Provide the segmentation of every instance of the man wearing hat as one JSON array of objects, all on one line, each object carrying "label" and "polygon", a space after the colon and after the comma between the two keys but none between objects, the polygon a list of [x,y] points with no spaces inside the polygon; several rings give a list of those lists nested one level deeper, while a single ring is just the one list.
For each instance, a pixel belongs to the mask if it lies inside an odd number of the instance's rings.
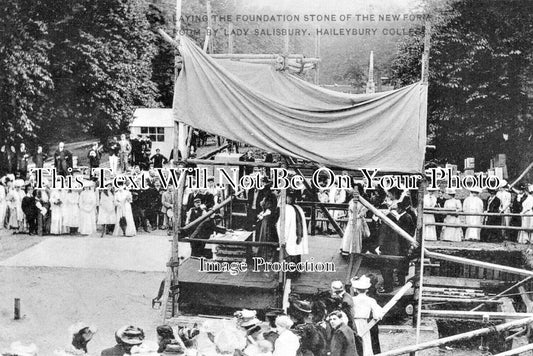
[{"label": "man wearing hat", "polygon": [[101,356],[122,356],[126,354],[130,354],[131,348],[136,345],[140,345],[143,341],[145,337],[143,330],[141,328],[133,326],[125,326],[116,331],[115,338],[117,343],[114,347],[106,349],[101,352]]},{"label": "man wearing hat", "polygon": [[[216,225],[222,218],[219,214],[213,214],[208,218],[197,225],[193,232],[190,234],[189,238],[194,239],[202,239],[207,240],[215,233],[221,233],[232,232],[232,230],[227,229],[221,226]],[[191,256],[201,257],[212,258],[212,252],[205,249],[205,243],[201,242],[191,242]]]},{"label": "man wearing hat", "polygon": [[340,281],[333,281],[331,284],[331,295],[334,305],[333,310],[341,310],[347,315],[348,319],[348,326],[353,329],[354,326],[353,321],[354,305],[353,300],[350,294],[345,291],[344,284]]},{"label": "man wearing hat", "polygon": [[[522,205],[522,210],[519,214],[523,215],[521,219],[521,227],[530,229],[533,228],[533,185],[529,185],[527,191],[525,200],[523,200]],[[531,243],[533,240],[533,233],[530,231],[521,230],[518,235],[518,243]]]},{"label": "man wearing hat", "polygon": [[[484,209],[483,202],[479,196],[481,189],[477,187],[469,188],[470,194],[464,201],[463,204],[463,211],[467,213],[477,214],[478,213],[483,213]],[[478,227],[467,227],[465,234],[465,240],[470,240],[479,241],[481,229]],[[478,215],[467,215],[465,218],[466,225],[482,225],[483,217]]]},{"label": "man wearing hat", "polygon": [[[491,213],[496,214],[500,213],[500,208],[501,204],[500,200],[497,196],[497,190],[488,188],[488,191],[490,195],[487,201],[487,207],[485,211],[487,213]],[[498,230],[494,229],[483,229],[481,235],[482,241],[487,242],[499,242],[502,235]],[[497,226],[502,225],[502,218],[499,216],[487,216],[485,219],[485,224]]]},{"label": "man wearing hat", "polygon": [[[527,187],[521,182],[516,188],[512,188],[515,194],[510,207],[511,213],[516,214],[520,214],[522,211],[522,203],[526,200],[527,196],[525,192]],[[515,227],[521,226],[521,217],[513,216],[511,220],[511,226],[517,226]],[[517,241],[518,235],[518,231],[511,231],[510,233],[512,241]]]},{"label": "man wearing hat", "polygon": [[358,278],[352,278],[351,283],[353,288],[357,293],[357,295],[353,297],[354,313],[354,319],[355,331],[362,337],[363,349],[363,356],[373,356],[373,351],[370,332],[366,332],[363,336],[362,334],[368,327],[368,321],[372,319],[379,320],[383,317],[383,311],[374,298],[369,297],[367,294],[368,290],[371,286],[371,280],[366,276],[364,275]]},{"label": "man wearing hat", "polygon": [[[503,214],[508,214],[512,211],[510,209],[512,200],[512,196],[509,190],[507,180],[502,180],[499,187],[498,191],[496,195],[500,202],[499,212]],[[511,216],[505,216],[501,219],[504,226],[510,226]],[[501,237],[506,240],[509,239],[509,230],[502,230]]]}]

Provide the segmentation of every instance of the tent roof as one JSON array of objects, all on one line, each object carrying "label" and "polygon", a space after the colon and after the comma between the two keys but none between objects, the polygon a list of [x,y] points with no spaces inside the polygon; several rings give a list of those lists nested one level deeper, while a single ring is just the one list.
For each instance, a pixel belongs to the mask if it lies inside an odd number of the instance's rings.
[{"label": "tent roof", "polygon": [[199,129],[284,155],[300,158],[322,164],[350,169],[375,169],[392,172],[420,173],[423,169],[426,135],[427,85],[418,83],[396,90],[372,94],[353,95],[329,90],[309,83],[283,71],[279,71],[270,65],[245,63],[227,60],[217,61],[206,54],[188,38],[182,37],[180,43],[180,52],[183,58],[183,67],[176,81],[174,93],[174,116],[176,120]]},{"label": "tent roof", "polygon": [[168,108],[137,108],[133,115],[134,118],[130,126],[137,127],[174,127],[174,121],[172,109]]}]

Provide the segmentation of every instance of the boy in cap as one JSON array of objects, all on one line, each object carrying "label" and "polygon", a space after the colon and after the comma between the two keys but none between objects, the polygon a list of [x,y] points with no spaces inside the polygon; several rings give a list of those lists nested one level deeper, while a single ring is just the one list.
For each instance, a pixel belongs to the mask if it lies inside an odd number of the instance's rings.
[{"label": "boy in cap", "polygon": [[133,326],[125,326],[116,331],[115,335],[116,343],[117,343],[114,347],[106,349],[101,352],[101,356],[122,356],[126,354],[130,354],[130,352],[133,346],[142,344],[145,337],[143,330],[141,328]]}]

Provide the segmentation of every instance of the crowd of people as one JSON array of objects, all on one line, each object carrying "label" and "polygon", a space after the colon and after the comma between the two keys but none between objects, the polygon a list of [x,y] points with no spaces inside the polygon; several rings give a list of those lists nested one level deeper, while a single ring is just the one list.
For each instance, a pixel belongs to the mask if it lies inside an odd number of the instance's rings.
[{"label": "crowd of people", "polygon": [[[297,296],[291,296],[289,305],[285,311],[281,309],[272,309],[261,313],[262,319],[255,310],[242,310],[235,312],[233,320],[206,320],[202,325],[189,327],[173,327],[169,325],[160,325],[155,329],[157,340],[147,340],[145,331],[137,326],[127,325],[120,328],[115,332],[116,344],[101,351],[92,350],[89,343],[97,333],[97,327],[80,321],[69,328],[70,343],[67,347],[55,350],[55,356],[83,355],[119,356],[126,355],[150,356],[157,355],[179,355],[212,356],[230,355],[245,356],[370,356],[381,352],[379,340],[379,332],[376,325],[369,325],[370,321],[379,321],[383,316],[383,311],[374,298],[377,279],[372,275],[363,275],[350,280],[353,297],[341,281],[332,281],[330,290],[318,301],[299,300]],[[37,355],[38,349],[35,344],[27,345],[15,341],[8,350],[1,354],[5,356]]]},{"label": "crowd of people", "polygon": [[[443,215],[429,214],[424,214],[424,222],[429,223],[441,222],[452,226],[443,226],[425,225],[424,236],[426,240],[459,241],[465,240],[469,241],[498,242],[507,240],[525,244],[531,243],[533,238],[532,231],[515,229],[482,228],[486,226],[521,227],[527,229],[533,229],[533,185],[520,184],[511,188],[504,180],[498,189],[488,189],[486,200],[481,197],[482,190],[478,188],[471,188],[468,196],[462,201],[456,197],[457,190],[448,188],[444,191],[430,188],[424,198],[424,209],[432,209],[439,208],[443,210]],[[462,223],[470,226],[465,228],[452,225],[461,225]],[[450,212],[468,213],[464,215],[450,214]],[[476,215],[476,214],[490,213],[486,215]],[[513,216],[504,214],[518,214]]]}]

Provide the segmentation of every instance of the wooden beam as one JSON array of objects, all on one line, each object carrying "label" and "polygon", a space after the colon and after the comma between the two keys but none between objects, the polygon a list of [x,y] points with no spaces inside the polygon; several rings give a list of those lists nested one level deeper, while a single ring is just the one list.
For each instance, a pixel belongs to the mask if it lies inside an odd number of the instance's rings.
[{"label": "wooden beam", "polygon": [[520,319],[533,317],[533,313],[517,313],[495,312],[478,311],[470,312],[472,311],[454,310],[429,310],[425,309],[427,310],[422,310],[422,315],[430,317],[440,319],[459,319],[478,320],[482,320],[488,316],[489,320]]},{"label": "wooden beam", "polygon": [[[383,315],[384,315],[391,310],[398,301],[412,288],[413,284],[410,280],[399,290],[396,293],[383,308]],[[361,337],[365,335],[378,321],[379,320],[374,319],[373,320],[369,322],[367,328],[365,329],[359,334]]]},{"label": "wooden beam", "polygon": [[533,162],[531,163],[530,163],[518,178],[509,185],[509,188],[511,188],[519,182],[533,167]]},{"label": "wooden beam", "polygon": [[528,351],[533,350],[533,343],[529,344],[516,348],[500,353],[493,355],[494,356],[511,356],[516,355],[527,352]]},{"label": "wooden beam", "polygon": [[502,302],[503,301],[497,300],[487,300],[471,298],[456,298],[436,297],[432,297],[424,296],[424,302],[429,302],[462,303],[475,303],[496,304],[501,304]]},{"label": "wooden beam", "polygon": [[431,276],[426,276],[424,280],[425,285],[437,285],[441,287],[470,288],[476,289],[493,288],[497,288],[505,285],[504,281],[491,280],[468,278],[451,277]]},{"label": "wooden beam", "polygon": [[242,190],[242,189],[231,195],[223,201],[221,203],[217,204],[204,214],[196,219],[185,226],[180,228],[180,231],[183,231],[188,230],[196,226],[208,218],[215,213],[215,212],[231,202],[237,195],[241,194],[244,190]]},{"label": "wooden beam", "polygon": [[[493,297],[490,298],[491,300],[496,299],[506,294],[515,288],[520,286],[529,281],[533,278],[532,276],[530,276],[516,283],[502,292]],[[472,309],[471,310],[471,311],[475,311],[478,310],[483,307],[484,304],[481,304],[476,307]]]},{"label": "wooden beam", "polygon": [[225,144],[221,146],[209,151],[202,155],[197,158],[199,159],[207,159],[218,153],[223,150],[229,147],[229,145],[230,144],[226,143]]},{"label": "wooden beam", "polygon": [[529,297],[528,293],[524,287],[523,285],[518,287],[518,290],[520,294],[522,300],[526,306],[526,309],[528,313],[529,313],[533,312],[533,302]]},{"label": "wooden beam", "polygon": [[196,164],[209,165],[232,166],[240,166],[257,167],[278,168],[282,167],[280,163],[257,162],[232,162],[220,161],[204,159],[188,159],[187,162]]},{"label": "wooden beam", "polygon": [[517,227],[511,226],[489,225],[474,225],[462,224],[442,223],[438,223],[434,222],[436,223],[426,223],[427,226],[440,226],[462,228],[470,228],[493,229],[508,230],[523,231],[533,231],[533,228]]},{"label": "wooden beam", "polygon": [[212,244],[219,244],[231,246],[247,246],[256,247],[265,246],[278,247],[279,245],[278,243],[274,242],[247,241],[235,241],[219,239],[198,239],[184,238],[179,242],[200,242]]},{"label": "wooden beam", "polygon": [[382,221],[388,225],[397,233],[403,238],[410,242],[411,246],[412,245],[418,248],[419,244],[415,239],[415,238],[411,236],[397,225],[378,209],[374,207],[374,206],[365,199],[359,195],[359,201],[366,207],[382,220]]},{"label": "wooden beam", "polygon": [[495,264],[471,259],[443,254],[431,251],[425,251],[427,257],[454,262],[465,264],[478,267],[489,268],[500,271],[526,276],[533,276],[533,271]]},{"label": "wooden beam", "polygon": [[519,217],[525,216],[524,215],[516,213],[478,213],[458,212],[447,209],[441,208],[431,208],[429,209],[424,209],[424,214],[446,215],[470,216],[497,216],[502,217],[506,216]]},{"label": "wooden beam", "polygon": [[[276,59],[281,55],[275,54],[237,54],[228,53],[224,54],[210,54],[211,58],[222,59]],[[288,54],[286,57],[289,59],[302,59],[307,58],[302,54]]]}]

